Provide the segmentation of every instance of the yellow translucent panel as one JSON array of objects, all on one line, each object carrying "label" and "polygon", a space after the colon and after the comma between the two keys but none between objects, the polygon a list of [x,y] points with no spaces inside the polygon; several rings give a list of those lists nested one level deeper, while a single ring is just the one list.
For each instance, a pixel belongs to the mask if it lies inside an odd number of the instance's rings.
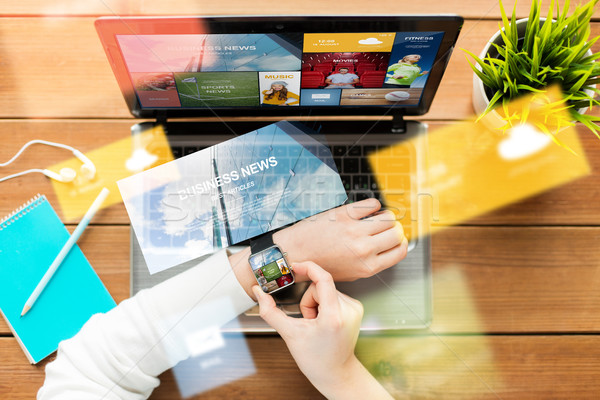
[{"label": "yellow translucent panel", "polygon": [[[421,398],[423,393],[437,393],[438,397],[444,393],[457,393],[453,398],[470,399],[494,398],[494,393],[503,391],[504,385],[501,368],[495,362],[494,349],[488,337],[483,335],[484,323],[470,292],[470,285],[459,265],[447,265],[435,272],[436,292],[443,293],[446,298],[456,299],[455,303],[447,301],[435,305],[433,325],[427,329],[388,336],[361,334],[356,347],[356,355],[363,364],[395,399]],[[459,320],[463,323],[460,329],[469,334],[456,336],[444,334],[449,331],[442,321]],[[380,297],[367,300],[385,307],[385,298]],[[398,294],[410,289],[411,282],[407,281],[405,288],[398,288]]]},{"label": "yellow translucent panel", "polygon": [[[554,88],[545,93],[521,98],[500,109],[499,113],[506,123],[505,129],[490,129],[483,123],[473,119],[430,132],[373,153],[369,160],[387,206],[393,210],[403,225],[409,225],[407,218],[424,218],[419,234],[428,234],[449,225],[453,225],[566,183],[590,173],[590,168],[573,124],[558,89]],[[420,149],[419,155],[422,159],[419,173],[411,173],[411,165],[406,156],[414,149]],[[410,202],[415,209],[412,214],[404,213]],[[413,185],[406,185],[409,174],[415,181]],[[409,186],[412,193],[404,193]]]},{"label": "yellow translucent panel", "polygon": [[[103,206],[104,208],[122,201],[116,182],[121,179],[172,160],[173,156],[162,127],[158,126],[135,135],[104,146],[85,154],[94,164],[96,168],[96,173],[93,179],[88,179],[82,174],[78,174],[74,181],[70,183],[52,182],[55,191],[65,220],[73,220],[82,217],[99,192],[104,186],[111,191]],[[63,162],[53,165],[48,168],[53,171],[58,171],[66,167],[79,171],[83,162],[74,157]]]}]

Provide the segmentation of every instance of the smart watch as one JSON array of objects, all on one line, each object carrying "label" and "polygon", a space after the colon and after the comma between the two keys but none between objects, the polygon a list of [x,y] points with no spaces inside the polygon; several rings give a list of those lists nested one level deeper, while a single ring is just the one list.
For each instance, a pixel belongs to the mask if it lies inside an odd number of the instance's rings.
[{"label": "smart watch", "polygon": [[250,240],[251,254],[249,258],[249,262],[257,282],[264,292],[270,294],[290,286],[295,282],[293,271],[286,259],[286,254],[273,241],[272,233],[268,232]]}]

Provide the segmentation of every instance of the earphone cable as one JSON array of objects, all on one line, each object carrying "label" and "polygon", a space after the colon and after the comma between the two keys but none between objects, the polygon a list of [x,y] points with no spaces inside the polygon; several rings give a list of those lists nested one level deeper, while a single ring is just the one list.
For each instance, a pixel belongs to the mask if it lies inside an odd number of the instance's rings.
[{"label": "earphone cable", "polygon": [[20,176],[31,173],[40,173],[44,174],[44,170],[40,169],[30,169],[28,170],[27,170],[0,178],[0,182],[14,178]]},{"label": "earphone cable", "polygon": [[[69,150],[73,152],[75,150],[73,147],[59,143],[42,140],[37,139],[26,143],[10,160],[4,163],[0,163],[0,167],[4,167],[12,163],[16,159],[30,146],[34,144],[44,144]],[[42,170],[28,170],[23,173],[29,173],[29,171],[34,172],[42,172]],[[13,177],[23,175],[21,173],[17,174],[11,176]],[[4,180],[9,177],[1,179],[0,182]]]}]

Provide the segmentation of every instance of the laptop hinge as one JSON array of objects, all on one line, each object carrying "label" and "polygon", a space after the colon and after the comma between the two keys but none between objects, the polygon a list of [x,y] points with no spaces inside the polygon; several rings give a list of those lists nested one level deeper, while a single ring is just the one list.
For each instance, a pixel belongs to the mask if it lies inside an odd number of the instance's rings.
[{"label": "laptop hinge", "polygon": [[167,122],[167,114],[166,110],[158,110],[156,116],[156,124],[159,125],[165,125]]},{"label": "laptop hinge", "polygon": [[403,118],[403,115],[399,113],[393,115],[392,127],[391,132],[394,133],[406,133],[407,129],[406,126],[406,122]]}]

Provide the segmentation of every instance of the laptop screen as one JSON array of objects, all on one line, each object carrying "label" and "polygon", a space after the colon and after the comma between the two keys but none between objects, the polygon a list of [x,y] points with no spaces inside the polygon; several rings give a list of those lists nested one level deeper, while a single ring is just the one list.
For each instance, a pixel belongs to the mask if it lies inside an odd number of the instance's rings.
[{"label": "laptop screen", "polygon": [[314,113],[323,114],[357,113],[357,109],[366,114],[384,114],[397,108],[407,114],[421,114],[427,110],[443,73],[462,20],[457,17],[441,17],[385,18],[380,21],[360,17],[267,18],[128,18],[122,19],[100,18],[96,25],[122,90],[133,114],[139,116],[149,116],[158,111],[175,116],[221,114],[228,111],[240,115],[266,115]]}]

